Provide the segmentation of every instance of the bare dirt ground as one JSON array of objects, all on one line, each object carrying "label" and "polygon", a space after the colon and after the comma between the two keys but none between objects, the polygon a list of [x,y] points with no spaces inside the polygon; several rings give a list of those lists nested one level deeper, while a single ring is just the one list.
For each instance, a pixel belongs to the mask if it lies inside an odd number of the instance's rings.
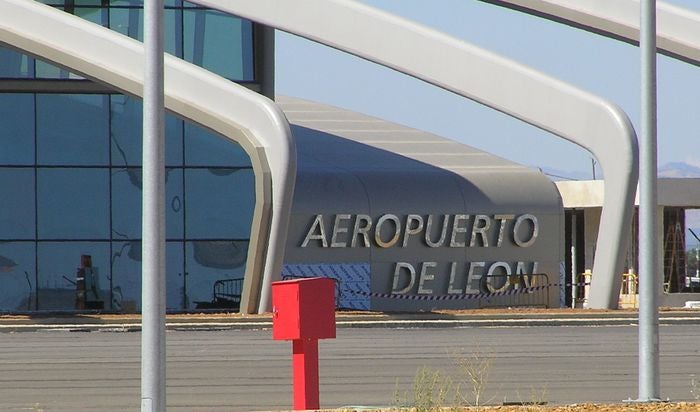
[{"label": "bare dirt ground", "polygon": [[497,406],[485,408],[469,408],[464,411],[475,411],[492,412],[494,411],[505,412],[596,412],[683,412],[700,411],[700,403],[693,403],[682,402],[678,403],[662,403],[640,404],[629,403],[615,404],[583,404],[552,406],[542,406],[538,405],[532,406]]},{"label": "bare dirt ground", "polygon": [[[516,412],[696,412],[700,411],[700,403],[680,402],[676,403],[666,402],[658,403],[631,403],[609,404],[578,404],[553,406],[541,405],[505,406],[491,406],[456,408],[429,409],[425,412]],[[343,412],[367,412],[416,411],[407,409],[372,410],[362,409],[363,410],[344,409]]]}]

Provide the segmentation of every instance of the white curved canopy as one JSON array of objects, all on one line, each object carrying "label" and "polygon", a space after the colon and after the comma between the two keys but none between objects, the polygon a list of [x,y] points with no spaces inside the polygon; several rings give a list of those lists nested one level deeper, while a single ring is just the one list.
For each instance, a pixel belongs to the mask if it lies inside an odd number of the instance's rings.
[{"label": "white curved canopy", "polygon": [[[257,302],[261,271],[268,280],[281,272],[282,262],[296,171],[296,152],[289,126],[284,115],[272,101],[226,79],[170,55],[165,56],[165,107],[170,111],[210,129],[240,144],[251,157],[256,178],[256,199],[241,310],[251,312],[267,306],[267,302]],[[108,29],[34,1],[18,0],[3,0],[0,4],[0,42],[51,62],[135,96],[142,96],[144,76],[144,51],[142,43]],[[260,254],[267,249],[266,257]]]},{"label": "white curved canopy", "polygon": [[622,268],[638,173],[638,154],[636,136],[629,120],[623,111],[610,102],[522,65],[429,28],[354,1],[344,0],[193,0],[197,4],[240,16],[332,47],[404,73],[488,106],[566,139],[590,151],[598,160],[604,172],[606,189],[593,271],[596,275],[591,286],[589,304],[591,308],[617,308]]},{"label": "white curved canopy", "polygon": [[[513,9],[580,28],[589,31],[635,44],[639,42],[639,30],[640,0],[479,0],[481,1]],[[657,2],[657,48],[660,53],[696,65],[700,65],[700,14],[668,3]]]}]

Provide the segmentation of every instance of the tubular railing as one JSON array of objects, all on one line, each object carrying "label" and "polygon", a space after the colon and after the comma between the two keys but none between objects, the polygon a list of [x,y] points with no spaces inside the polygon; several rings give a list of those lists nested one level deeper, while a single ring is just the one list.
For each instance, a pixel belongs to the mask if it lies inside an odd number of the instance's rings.
[{"label": "tubular railing", "polygon": [[514,274],[486,275],[481,278],[481,291],[489,295],[478,299],[480,308],[493,307],[538,307],[549,308],[549,302],[550,288],[559,286],[550,284],[548,275],[543,273],[538,274]]}]

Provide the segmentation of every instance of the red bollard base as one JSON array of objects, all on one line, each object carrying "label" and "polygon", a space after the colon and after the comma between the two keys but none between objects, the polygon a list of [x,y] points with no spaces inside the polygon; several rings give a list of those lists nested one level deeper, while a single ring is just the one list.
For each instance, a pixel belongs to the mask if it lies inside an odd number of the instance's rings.
[{"label": "red bollard base", "polygon": [[293,400],[294,410],[315,410],[320,409],[319,396],[318,348],[318,339],[297,339],[293,341],[293,357],[292,361],[293,371]]}]

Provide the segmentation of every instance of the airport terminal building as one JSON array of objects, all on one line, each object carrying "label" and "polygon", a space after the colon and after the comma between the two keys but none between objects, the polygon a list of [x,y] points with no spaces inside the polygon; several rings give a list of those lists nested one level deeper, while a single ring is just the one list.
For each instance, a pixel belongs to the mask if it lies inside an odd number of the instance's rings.
[{"label": "airport terminal building", "polygon": [[[564,279],[565,218],[559,190],[543,173],[441,137],[345,110],[288,97],[276,97],[275,101],[289,122],[296,147],[296,181],[280,277],[326,276],[338,280],[337,302],[340,308],[364,310],[419,310],[468,308],[522,304],[556,307],[563,303],[559,286]],[[95,310],[138,313],[141,307],[141,101],[136,98],[9,48],[0,49],[0,113],[4,126],[0,131],[0,188],[5,195],[0,214],[0,312]],[[255,162],[244,148],[199,125],[169,114],[166,119],[167,311],[218,309],[252,312],[263,291],[261,268],[251,261],[265,255],[267,243],[258,240],[253,218],[261,191]],[[179,0],[166,0],[166,52],[274,99],[274,32],[268,27]],[[46,0],[42,2],[136,39],[142,39],[143,11],[139,1]]]},{"label": "airport terminal building", "polygon": [[[439,307],[472,307],[486,304],[468,298],[441,301],[381,298],[382,294],[402,293],[418,297],[472,294],[513,288],[503,281],[505,274],[548,274],[547,282],[557,283],[559,274],[562,205],[554,185],[538,172],[442,138],[350,112],[294,99],[277,99],[292,125],[298,153],[298,174],[282,276],[333,276],[345,285],[340,305],[347,308],[412,310]],[[0,108],[5,125],[1,133],[0,186],[7,195],[1,213],[0,254],[3,276],[0,310],[9,312],[90,309],[132,312],[140,310],[141,162],[141,100],[122,94],[39,59],[5,48],[0,59]],[[227,308],[226,299],[215,301],[215,286],[236,294],[245,276],[255,195],[255,178],[251,161],[244,149],[197,125],[168,115],[166,122],[167,309],[174,312],[204,308]],[[261,93],[273,94],[273,42],[270,30],[249,21],[176,0],[166,4],[166,51]],[[44,1],[50,5],[135,38],[142,38],[143,9],[135,2]],[[87,291],[78,298],[81,256],[90,256]],[[558,290],[550,298],[537,297],[545,305],[558,304]]]}]

